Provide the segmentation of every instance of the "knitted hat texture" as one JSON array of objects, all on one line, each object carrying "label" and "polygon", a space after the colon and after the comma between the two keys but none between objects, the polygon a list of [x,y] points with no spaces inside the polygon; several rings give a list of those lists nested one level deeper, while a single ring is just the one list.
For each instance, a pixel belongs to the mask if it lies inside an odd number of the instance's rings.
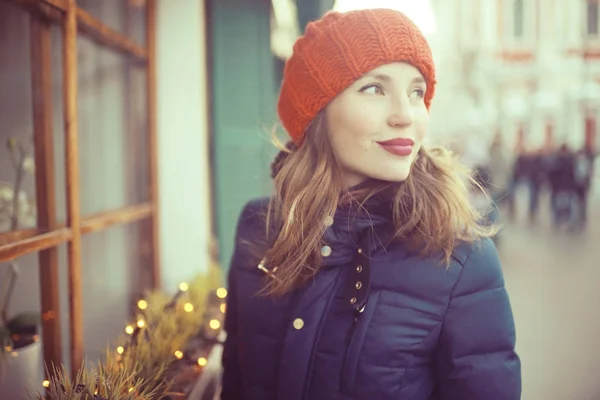
[{"label": "knitted hat texture", "polygon": [[286,62],[278,104],[278,112],[281,122],[295,144],[300,145],[306,129],[310,123],[323,108],[342,91],[359,78],[379,66],[394,62],[406,62],[418,69],[426,80],[427,88],[424,100],[428,109],[434,93],[435,79],[435,70],[431,50],[424,36],[414,23],[405,15],[398,11],[387,9],[368,9],[343,13],[329,12],[319,20],[311,22],[307,25],[303,36],[298,39],[294,45],[292,56]]}]

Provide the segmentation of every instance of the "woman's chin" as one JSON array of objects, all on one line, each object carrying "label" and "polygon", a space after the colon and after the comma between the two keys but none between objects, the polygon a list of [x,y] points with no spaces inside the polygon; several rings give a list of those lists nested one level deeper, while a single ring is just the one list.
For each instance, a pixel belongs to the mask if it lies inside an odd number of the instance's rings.
[{"label": "woman's chin", "polygon": [[409,176],[411,171],[410,167],[405,168],[401,168],[394,170],[386,170],[386,171],[376,175],[371,177],[374,179],[390,182],[402,182],[406,180]]}]

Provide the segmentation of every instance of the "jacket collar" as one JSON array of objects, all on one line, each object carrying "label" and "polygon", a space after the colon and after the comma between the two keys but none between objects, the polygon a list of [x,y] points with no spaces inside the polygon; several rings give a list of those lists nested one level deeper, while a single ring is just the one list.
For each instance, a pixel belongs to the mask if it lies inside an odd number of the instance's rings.
[{"label": "jacket collar", "polygon": [[343,265],[353,260],[356,256],[358,248],[360,247],[367,230],[372,230],[371,242],[368,249],[362,249],[370,253],[379,248],[386,247],[393,234],[393,214],[392,210],[393,190],[386,190],[367,200],[361,207],[355,202],[338,207],[335,214],[333,224],[326,230],[323,240],[322,257],[322,266],[328,266]]}]

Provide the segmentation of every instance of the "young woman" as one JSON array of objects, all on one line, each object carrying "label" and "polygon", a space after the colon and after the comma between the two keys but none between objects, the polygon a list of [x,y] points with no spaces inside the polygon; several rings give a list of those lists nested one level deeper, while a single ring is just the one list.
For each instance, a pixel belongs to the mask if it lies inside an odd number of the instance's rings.
[{"label": "young woman", "polygon": [[434,93],[435,77],[431,51],[423,35],[407,17],[396,11],[380,9],[342,13],[331,12],[308,25],[286,64],[278,108],[280,118],[293,143],[276,160],[274,171],[275,194],[269,199],[251,201],[243,210],[239,221],[235,249],[229,275],[222,399],[267,400],[321,400],[344,399],[377,400],[516,400],[521,397],[520,362],[515,352],[515,324],[490,228],[480,224],[477,213],[468,205],[468,176],[447,151],[422,147],[429,120],[428,109]]}]

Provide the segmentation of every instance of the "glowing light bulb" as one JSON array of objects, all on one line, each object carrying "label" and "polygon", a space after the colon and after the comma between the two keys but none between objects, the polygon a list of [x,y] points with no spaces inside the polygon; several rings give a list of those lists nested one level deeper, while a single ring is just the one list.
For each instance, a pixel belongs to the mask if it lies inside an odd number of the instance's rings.
[{"label": "glowing light bulb", "polygon": [[199,357],[201,358],[198,358],[197,362],[199,366],[205,366],[207,363],[207,359],[203,357]]},{"label": "glowing light bulb", "polygon": [[189,285],[185,282],[182,282],[179,286],[180,291],[183,291],[184,292],[188,290],[189,289]]},{"label": "glowing light bulb", "polygon": [[194,306],[190,303],[185,303],[184,306],[184,311],[188,312],[192,312],[194,310]]},{"label": "glowing light bulb", "polygon": [[130,335],[133,334],[134,331],[134,327],[130,325],[127,325],[125,329],[126,333]]},{"label": "glowing light bulb", "polygon": [[183,352],[179,350],[176,350],[174,353],[175,357],[179,359],[183,358]]},{"label": "glowing light bulb", "polygon": [[219,308],[222,313],[225,313],[226,311],[226,304],[221,304]]},{"label": "glowing light bulb", "polygon": [[146,309],[148,305],[146,301],[144,300],[139,300],[137,304],[139,309],[144,310]]},{"label": "glowing light bulb", "polygon": [[116,350],[118,354],[123,354],[124,352],[124,348],[122,346],[118,346]]},{"label": "glowing light bulb", "polygon": [[140,319],[140,320],[137,321],[137,325],[139,328],[143,328],[145,325],[145,321]]},{"label": "glowing light bulb", "polygon": [[216,330],[220,328],[220,322],[218,320],[214,319],[212,319],[211,321],[210,319],[209,325],[211,329]]},{"label": "glowing light bulb", "polygon": [[218,298],[223,299],[227,296],[227,290],[224,288],[219,288],[218,290],[217,288],[216,294]]},{"label": "glowing light bulb", "polygon": [[47,388],[51,385],[50,384],[49,380],[44,380],[42,384],[42,385]]}]

